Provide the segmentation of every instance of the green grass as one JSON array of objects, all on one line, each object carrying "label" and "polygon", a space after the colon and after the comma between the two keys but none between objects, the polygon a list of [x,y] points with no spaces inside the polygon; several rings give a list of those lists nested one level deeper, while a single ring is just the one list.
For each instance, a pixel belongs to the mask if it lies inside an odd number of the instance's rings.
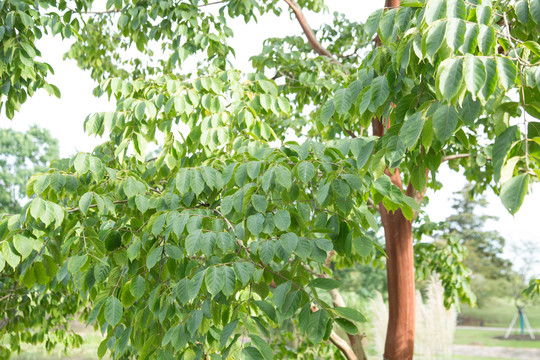
[{"label": "green grass", "polygon": [[[526,340],[511,340],[497,339],[497,337],[504,335],[504,331],[480,330],[456,329],[454,344],[472,345],[497,346],[511,348],[540,348],[540,341]],[[535,333],[537,339],[540,338],[540,333]]]},{"label": "green grass", "polygon": [[47,353],[45,349],[42,345],[29,345],[25,344],[21,346],[22,350],[20,355],[11,358],[15,360],[97,360],[97,349],[101,341],[101,337],[96,333],[86,332],[80,336],[83,336],[83,343],[81,348],[69,350],[69,355],[65,355],[61,350],[61,347],[51,353]]},{"label": "green grass", "polygon": [[[505,299],[495,298],[489,300],[482,308],[471,308],[465,305],[462,306],[461,318],[472,320],[472,324],[470,325],[479,326],[481,322],[485,327],[508,327],[517,310],[511,299]],[[525,308],[525,312],[533,329],[540,329],[540,304],[535,304]]]}]

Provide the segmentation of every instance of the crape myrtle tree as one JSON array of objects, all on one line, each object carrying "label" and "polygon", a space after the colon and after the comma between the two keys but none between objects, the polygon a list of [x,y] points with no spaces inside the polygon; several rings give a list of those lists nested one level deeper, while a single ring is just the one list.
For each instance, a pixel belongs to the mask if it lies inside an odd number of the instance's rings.
[{"label": "crape myrtle tree", "polygon": [[[101,82],[95,93],[116,100],[116,111],[89,115],[84,124],[88,134],[109,135],[93,152],[54,162],[48,172],[32,177],[27,186],[28,195],[38,195],[17,215],[4,218],[0,224],[0,268],[12,272],[19,286],[78,295],[85,320],[99,327],[106,337],[97,350],[99,356],[171,359],[318,357],[333,349],[316,345],[329,339],[336,347],[335,355],[353,359],[364,358],[355,323],[363,321],[363,315],[344,305],[332,276],[331,263],[342,267],[367,258],[386,257],[390,311],[385,359],[412,359],[414,339],[414,260],[412,226],[427,186],[437,185],[437,169],[446,161],[453,170],[461,169],[480,191],[492,186],[512,214],[519,209],[530,183],[538,177],[540,98],[540,44],[540,0],[502,1],[457,0],[389,1],[362,26],[337,15],[334,22],[316,33],[309,27],[302,10],[322,10],[322,0],[224,1],[110,1],[98,10],[91,1],[11,1],[1,2],[2,103],[9,118],[38,87],[58,95],[58,89],[45,81],[51,67],[41,62],[35,40],[47,33],[75,39],[68,55]],[[267,40],[262,54],[253,58],[256,74],[244,74],[227,61],[234,52],[226,42],[233,34],[226,20],[241,16],[247,23],[268,12],[288,12],[298,20],[308,41],[295,37]],[[378,227],[377,211],[384,229],[386,252],[365,234]],[[205,56],[194,73],[182,68],[184,60],[201,54]],[[456,275],[454,287],[460,296],[468,296],[467,280]],[[158,156],[146,157],[147,143],[159,143]],[[304,136],[298,141],[284,141],[288,128]],[[348,341],[335,335],[334,324],[351,334]],[[295,349],[285,345],[294,336],[299,346]],[[19,338],[4,346],[17,347]],[[12,291],[2,296],[11,301]]]}]

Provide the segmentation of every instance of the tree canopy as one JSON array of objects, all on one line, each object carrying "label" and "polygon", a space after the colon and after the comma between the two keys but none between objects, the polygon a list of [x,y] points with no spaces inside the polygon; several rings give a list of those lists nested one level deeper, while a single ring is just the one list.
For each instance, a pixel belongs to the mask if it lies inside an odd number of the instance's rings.
[{"label": "tree canopy", "polygon": [[[301,9],[324,10],[322,0],[280,1],[230,0],[211,5],[210,1],[108,1],[104,10],[96,10],[92,1],[11,1],[0,3],[2,105],[10,118],[39,87],[59,95],[57,88],[45,80],[52,67],[41,62],[35,41],[47,33],[75,40],[67,55],[101,82],[95,93],[116,100],[116,111],[88,115],[84,125],[87,133],[105,137],[95,151],[52,162],[50,170],[32,177],[27,184],[28,196],[37,195],[19,213],[0,220],[0,269],[21,286],[36,290],[37,300],[55,294],[71,294],[89,323],[96,324],[106,336],[97,353],[101,357],[108,352],[113,358],[164,359],[316,357],[314,352],[297,353],[284,345],[288,336],[272,336],[272,330],[294,325],[305,347],[330,339],[348,359],[353,356],[333,330],[336,323],[354,338],[363,315],[339,301],[330,263],[342,267],[367,258],[388,258],[390,321],[385,357],[392,359],[412,358],[411,319],[402,322],[394,306],[405,306],[414,321],[414,282],[411,223],[419,212],[426,186],[435,186],[438,167],[447,161],[454,170],[463,169],[480,191],[492,186],[512,215],[519,210],[529,185],[539,175],[540,119],[540,1],[441,0],[386,2],[390,8],[377,10],[363,26],[340,16],[316,33],[309,28]],[[257,72],[244,74],[226,61],[235,51],[226,44],[233,34],[226,21],[240,16],[248,23],[268,12],[289,12],[296,16],[309,41],[296,37],[267,40],[262,54],[252,58]],[[13,327],[18,320],[10,316],[20,305],[14,290],[2,287],[2,297],[14,306],[5,309],[5,321]],[[386,234],[386,250],[365,235],[379,227],[377,210]],[[196,72],[182,67],[187,58],[205,54]],[[288,141],[284,134],[289,128],[302,135],[299,141]],[[146,156],[148,144],[160,146],[156,156]],[[24,338],[13,337],[7,349],[15,350]],[[404,290],[404,304],[394,303]]]}]

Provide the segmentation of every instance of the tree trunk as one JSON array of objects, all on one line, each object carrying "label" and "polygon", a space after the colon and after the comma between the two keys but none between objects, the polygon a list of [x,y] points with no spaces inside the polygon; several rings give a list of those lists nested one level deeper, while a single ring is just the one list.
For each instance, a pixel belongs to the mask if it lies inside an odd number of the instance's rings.
[{"label": "tree trunk", "polygon": [[[400,209],[393,213],[389,212],[380,202],[379,209],[385,233],[387,260],[387,275],[389,306],[389,321],[385,343],[384,360],[409,360],[413,358],[414,348],[415,320],[415,284],[414,269],[412,223],[406,219]],[[389,123],[385,127],[382,120],[374,118],[372,123],[374,136],[383,136]],[[386,173],[391,179],[393,184],[403,190],[399,169],[395,169],[392,175],[387,168]],[[394,8],[399,6],[401,0],[385,0],[385,8]]]},{"label": "tree trunk", "polygon": [[[387,260],[387,273],[389,308],[389,320],[386,338],[384,356],[384,360],[409,360],[413,358],[415,325],[415,287],[412,228],[411,222],[407,220],[399,209],[393,213],[388,212],[381,203],[379,208],[385,233]],[[399,172],[397,168],[391,177],[394,184],[402,188]]]}]

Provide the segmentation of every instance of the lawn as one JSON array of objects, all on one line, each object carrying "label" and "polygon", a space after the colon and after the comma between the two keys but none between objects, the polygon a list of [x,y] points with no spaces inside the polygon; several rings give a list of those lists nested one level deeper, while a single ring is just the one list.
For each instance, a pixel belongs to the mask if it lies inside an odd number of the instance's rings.
[{"label": "lawn", "polygon": [[504,335],[504,331],[461,329],[456,329],[454,344],[472,345],[497,346],[511,348],[540,348],[540,332],[535,333],[537,340],[506,340],[496,338]]},{"label": "lawn", "polygon": [[[13,360],[97,360],[97,348],[102,340],[98,333],[86,332],[81,334],[84,340],[83,345],[79,348],[70,350],[70,356],[63,354],[60,350],[56,350],[49,354],[48,355],[43,346],[23,345],[21,355],[12,357]],[[110,357],[106,356],[103,358],[107,359]]]},{"label": "lawn", "polygon": [[[507,328],[517,311],[511,299],[507,299],[493,298],[481,308],[471,308],[465,305],[462,306],[462,312],[460,316],[465,323],[469,322],[470,325],[479,326],[482,324],[487,327],[502,327]],[[525,308],[525,312],[533,329],[540,329],[540,304],[535,304]]]}]

